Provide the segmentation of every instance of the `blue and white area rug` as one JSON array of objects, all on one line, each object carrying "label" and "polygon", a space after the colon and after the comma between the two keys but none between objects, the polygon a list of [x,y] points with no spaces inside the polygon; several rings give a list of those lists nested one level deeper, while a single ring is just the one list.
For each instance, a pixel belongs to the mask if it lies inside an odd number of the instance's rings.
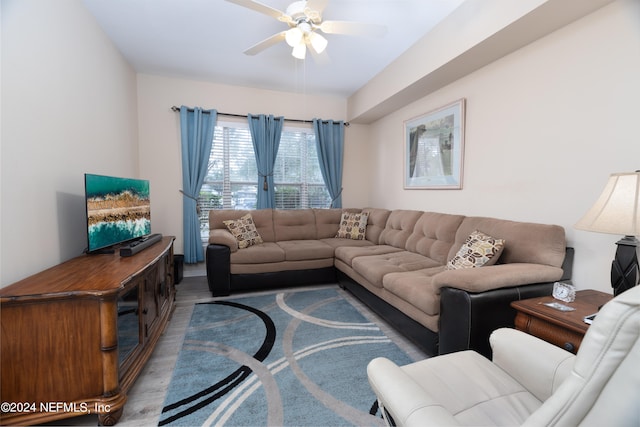
[{"label": "blue and white area rug", "polygon": [[368,321],[343,295],[337,287],[309,290],[298,290],[196,304],[170,384],[159,425],[274,426],[309,426],[382,425],[374,395],[368,383],[366,369],[368,362],[375,357],[384,356],[402,365],[414,361],[387,337],[376,324]]}]

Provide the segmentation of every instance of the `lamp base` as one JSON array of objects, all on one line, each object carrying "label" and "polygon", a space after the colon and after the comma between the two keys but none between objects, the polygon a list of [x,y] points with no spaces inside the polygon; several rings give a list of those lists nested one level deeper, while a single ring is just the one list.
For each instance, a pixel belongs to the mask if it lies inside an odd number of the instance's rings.
[{"label": "lamp base", "polygon": [[626,236],[617,243],[617,248],[615,258],[612,263],[611,276],[611,283],[615,296],[637,285],[639,277],[639,269],[637,253],[637,248],[640,243],[635,236]]}]

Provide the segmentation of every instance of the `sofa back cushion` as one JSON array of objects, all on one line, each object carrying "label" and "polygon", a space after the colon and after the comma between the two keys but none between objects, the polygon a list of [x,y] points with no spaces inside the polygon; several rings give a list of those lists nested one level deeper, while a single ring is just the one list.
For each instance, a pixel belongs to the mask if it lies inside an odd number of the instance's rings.
[{"label": "sofa back cushion", "polygon": [[298,209],[294,210],[273,210],[273,224],[275,237],[276,241],[299,240],[312,240],[317,238],[315,214],[312,209]]},{"label": "sofa back cushion", "polygon": [[239,210],[223,209],[221,210],[213,209],[209,211],[209,224],[210,230],[219,229],[227,230],[227,228],[223,221],[228,220],[236,220],[247,214],[251,214],[253,221],[260,236],[264,242],[274,242],[273,218],[271,209],[249,210]]},{"label": "sofa back cushion", "polygon": [[412,233],[416,223],[423,213],[422,211],[408,210],[393,210],[389,216],[384,230],[381,232],[379,244],[391,245],[392,246],[404,249],[408,238]]},{"label": "sofa back cushion", "polygon": [[331,238],[335,237],[339,229],[342,212],[359,213],[361,209],[350,208],[348,209],[313,209],[315,217],[315,224],[317,235],[317,239]]},{"label": "sofa back cushion", "polygon": [[448,255],[455,242],[457,231],[465,217],[461,215],[455,215],[431,212],[424,212],[416,223],[412,233],[408,238],[405,246],[408,251],[414,252],[425,256],[437,261],[444,266],[447,263]]},{"label": "sofa back cushion", "polygon": [[566,244],[564,227],[556,225],[538,224],[482,217],[466,217],[458,229],[456,236],[455,243],[449,252],[448,260],[452,258],[468,237],[475,229],[493,237],[505,240],[504,249],[497,263],[533,263],[561,267],[565,256]]},{"label": "sofa back cushion", "polygon": [[390,210],[377,208],[365,208],[361,211],[368,214],[367,227],[365,238],[375,244],[380,244],[380,236],[385,228],[388,219],[391,212]]}]

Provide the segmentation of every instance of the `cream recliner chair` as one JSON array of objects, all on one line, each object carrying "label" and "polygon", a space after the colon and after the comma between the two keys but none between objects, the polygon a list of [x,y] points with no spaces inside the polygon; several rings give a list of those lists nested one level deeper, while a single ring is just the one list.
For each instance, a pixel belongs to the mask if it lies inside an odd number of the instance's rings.
[{"label": "cream recliner chair", "polygon": [[400,367],[384,357],[371,360],[368,369],[369,381],[388,424],[404,426],[484,425],[499,426],[640,426],[640,285],[619,295],[604,306],[589,329],[576,356],[523,332],[512,329],[498,329],[492,334],[490,340],[493,351],[493,362],[472,351],[466,351],[438,356]]}]

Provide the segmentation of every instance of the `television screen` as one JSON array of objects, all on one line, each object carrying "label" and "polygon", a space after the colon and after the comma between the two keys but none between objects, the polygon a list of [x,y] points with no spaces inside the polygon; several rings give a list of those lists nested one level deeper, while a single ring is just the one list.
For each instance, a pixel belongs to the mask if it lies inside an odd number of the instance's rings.
[{"label": "television screen", "polygon": [[122,178],[89,174],[85,174],[85,192],[87,219],[88,252],[96,251],[120,243],[142,237],[151,233],[150,201],[149,180]]}]

